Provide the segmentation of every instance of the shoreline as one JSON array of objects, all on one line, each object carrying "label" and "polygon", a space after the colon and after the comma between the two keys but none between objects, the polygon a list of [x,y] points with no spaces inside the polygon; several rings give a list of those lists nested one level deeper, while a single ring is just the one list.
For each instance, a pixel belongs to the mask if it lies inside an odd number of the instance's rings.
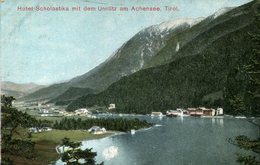
[{"label": "shoreline", "polygon": [[[115,136],[127,134],[132,134],[129,131],[125,132],[117,131],[113,131],[109,130],[106,132],[108,135],[103,137],[90,139],[82,140],[79,142],[90,141],[97,140],[101,140],[107,138],[109,138]],[[163,125],[152,125],[152,126],[145,128],[143,128],[135,130],[136,132],[140,132],[149,130],[155,127],[161,126]],[[59,145],[58,144],[55,148],[57,154],[59,155],[59,151],[58,153],[59,150],[58,147],[63,147]],[[59,158],[55,161],[55,162],[59,160]],[[54,161],[50,162],[53,163],[54,163]]]},{"label": "shoreline", "polygon": [[[73,138],[67,137],[70,138],[72,142],[73,141],[83,142],[84,141],[98,140],[100,139],[107,138],[119,135],[128,134],[129,132],[114,131],[108,130],[106,133],[97,135],[91,134],[86,130],[54,130],[50,131],[44,132],[34,134],[32,139],[35,143],[35,151],[36,157],[33,159],[29,159],[23,162],[32,162],[30,163],[37,164],[42,164],[55,163],[59,158],[59,153],[57,152],[57,148],[61,142],[61,140],[56,140],[58,139],[62,139],[67,136],[63,135],[57,135],[57,132],[65,132]],[[147,131],[155,127],[162,126],[162,125],[153,124],[152,126],[135,130],[137,132]],[[235,117],[226,115],[224,116],[225,118],[223,119],[235,119]],[[78,134],[82,134],[85,136],[78,136]],[[260,118],[256,117],[255,119],[256,121]],[[53,138],[49,136],[54,136],[55,138],[54,140]],[[37,163],[33,163],[33,162],[37,161]],[[40,136],[40,139],[39,137],[35,136]],[[44,136],[42,135],[47,134]],[[20,164],[23,165],[23,163]],[[19,157],[18,160],[19,162]]]},{"label": "shoreline", "polygon": [[[61,143],[61,139],[67,137],[71,139],[71,141],[75,141],[79,142],[92,140],[96,140],[112,136],[117,134],[117,132],[115,131],[107,131],[106,133],[98,135],[91,134],[89,133],[85,130],[54,130],[52,131],[39,133],[34,135],[35,136],[31,139],[35,142],[35,153],[36,155],[35,160],[30,160],[29,158],[26,162],[28,163],[36,160],[38,162],[35,164],[48,164],[48,163],[52,164],[56,162],[59,158],[59,154],[56,149],[59,145]],[[56,139],[51,138],[53,137],[47,138],[49,134],[54,134],[55,138]],[[63,133],[62,136],[56,136],[58,131],[58,133]],[[67,135],[71,135],[69,136],[64,136],[64,134]],[[82,135],[86,135],[87,136],[82,136]]]}]

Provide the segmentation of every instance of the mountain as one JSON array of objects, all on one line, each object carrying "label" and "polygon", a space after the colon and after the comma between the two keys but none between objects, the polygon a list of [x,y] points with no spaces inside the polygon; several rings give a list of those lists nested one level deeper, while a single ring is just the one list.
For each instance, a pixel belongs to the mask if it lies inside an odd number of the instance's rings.
[{"label": "mountain", "polygon": [[[214,14],[186,31],[188,36],[194,31],[201,31],[193,39],[184,45],[180,44],[176,47],[176,35],[168,40],[165,47],[158,52],[155,56],[160,57],[155,62],[162,60],[166,64],[151,68],[141,70],[114,83],[105,90],[99,94],[83,96],[71,103],[67,108],[68,111],[72,111],[78,108],[96,105],[103,105],[107,106],[112,103],[116,104],[117,111],[121,113],[149,113],[152,111],[164,111],[179,107],[206,106],[210,106],[215,107],[220,106],[224,106],[226,113],[239,113],[232,109],[228,109],[227,105],[233,102],[239,105],[245,102],[251,102],[245,99],[247,86],[251,83],[243,70],[252,60],[256,45],[250,34],[259,34],[259,23],[256,17],[259,13],[260,1],[254,1],[247,4],[223,13],[217,17]],[[163,57],[170,59],[170,63],[165,62]],[[237,91],[241,97],[233,97]],[[226,97],[229,95],[234,95],[231,97]],[[250,107],[247,111],[252,111]]]},{"label": "mountain", "polygon": [[26,93],[18,91],[9,90],[1,89],[1,95],[12,96],[16,98],[19,98],[26,95]]},{"label": "mountain", "polygon": [[17,98],[24,96],[27,94],[34,92],[40,89],[45,87],[45,86],[32,83],[24,84],[19,84],[8,81],[4,81],[2,82],[1,83],[1,94],[4,94],[9,96],[13,96]]},{"label": "mountain", "polygon": [[70,103],[72,101],[77,99],[78,97],[90,94],[94,94],[98,92],[94,90],[89,88],[82,88],[70,87],[69,89],[57,97],[49,101],[49,102],[56,103],[59,105],[62,105]]},{"label": "mountain", "polygon": [[139,32],[128,41],[125,43],[113,54],[104,62],[92,70],[83,75],[76,77],[65,83],[55,84],[48,87],[35,92],[23,98],[23,100],[53,99],[63,93],[71,87],[86,88],[90,88],[98,91],[102,91],[110,85],[118,80],[123,77],[131,74],[144,68],[144,67],[153,57],[156,54],[164,47],[169,38],[170,38],[184,30],[188,29],[196,24],[201,21],[202,17],[198,19],[184,19],[172,21],[164,22],[158,25],[154,25],[150,27],[144,29]]},{"label": "mountain", "polygon": [[[169,40],[165,46],[165,48],[160,50],[147,64],[145,68],[161,65],[172,62],[174,58],[178,58],[178,54],[186,54],[184,53],[179,53],[179,50],[184,47],[189,45],[192,40],[199,36],[204,36],[201,34],[204,34],[217,25],[218,25],[227,20],[231,18],[227,14],[224,19],[222,16],[222,19],[216,19],[232,9],[231,7],[227,7],[222,9],[221,9],[212,15],[203,20],[199,23],[195,25],[191,28],[186,29],[179,33],[175,35]],[[197,47],[194,49],[203,49],[203,43],[205,46],[204,41],[206,40],[201,40],[204,42],[196,45]],[[188,53],[198,53],[198,52],[191,50],[187,50]],[[218,35],[220,34],[215,34],[216,37],[220,36]],[[235,27],[231,27],[231,29],[233,28]],[[226,30],[230,30],[230,27],[229,29]],[[211,38],[214,39],[214,37]]]}]

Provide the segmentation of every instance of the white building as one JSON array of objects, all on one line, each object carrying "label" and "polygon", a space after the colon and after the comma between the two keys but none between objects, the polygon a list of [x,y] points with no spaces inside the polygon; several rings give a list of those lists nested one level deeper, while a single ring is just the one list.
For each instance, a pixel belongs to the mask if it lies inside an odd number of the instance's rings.
[{"label": "white building", "polygon": [[216,115],[223,115],[224,113],[223,108],[217,108],[216,113]]},{"label": "white building", "polygon": [[87,115],[91,113],[85,108],[83,108],[75,110],[75,115]]},{"label": "white building", "polygon": [[52,131],[52,128],[48,127],[39,128],[37,127],[31,127],[30,129],[29,127],[29,132],[34,133],[36,133],[48,131]]},{"label": "white building", "polygon": [[101,128],[98,126],[94,126],[92,127],[87,131],[94,134],[102,134],[106,132],[106,130],[103,126],[103,128]]},{"label": "white building", "polygon": [[109,104],[109,105],[108,109],[111,110],[116,108],[116,105],[114,104]]},{"label": "white building", "polygon": [[162,117],[163,116],[162,112],[153,112],[152,111],[151,116],[157,116]]},{"label": "white building", "polygon": [[44,114],[49,113],[49,110],[45,109],[44,109],[43,108],[42,113],[46,113]]},{"label": "white building", "polygon": [[49,113],[44,113],[39,116],[44,117],[53,116],[53,114]]},{"label": "white building", "polygon": [[67,117],[71,116],[74,116],[74,113],[69,112],[65,112],[64,111],[63,116],[69,116]]}]

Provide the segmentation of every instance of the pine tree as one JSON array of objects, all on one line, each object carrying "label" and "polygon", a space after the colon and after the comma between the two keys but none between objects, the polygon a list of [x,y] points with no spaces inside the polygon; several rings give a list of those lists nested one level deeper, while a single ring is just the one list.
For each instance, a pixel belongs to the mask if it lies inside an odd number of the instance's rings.
[{"label": "pine tree", "polygon": [[[97,154],[95,153],[97,152],[92,152],[92,149],[85,149],[83,150],[80,148],[82,144],[80,143],[82,142],[71,142],[70,139],[66,138],[65,137],[62,141],[61,146],[63,146],[63,151],[60,155],[63,162],[66,162],[67,165],[103,165],[103,163],[99,164],[96,164],[95,158]],[[67,149],[64,148],[68,147],[67,148]]]},{"label": "pine tree", "polygon": [[34,142],[27,140],[19,138],[16,138],[20,136],[18,129],[22,127],[22,128],[26,128],[37,125],[38,123],[36,119],[27,114],[17,110],[17,109],[12,106],[12,102],[16,99],[13,97],[7,97],[5,95],[1,96],[1,132],[2,136],[1,147],[1,152],[3,155],[8,154],[25,157],[28,158],[32,158],[33,156],[34,146]]},{"label": "pine tree", "polygon": [[[251,114],[260,114],[260,112],[258,112],[260,107],[260,62],[260,35],[259,31],[255,34],[250,34],[251,37],[254,42],[254,47],[253,52],[250,56],[250,59],[248,64],[244,66],[244,69],[246,73],[247,77],[249,81],[247,87],[247,91],[245,96],[246,98],[247,105],[249,108]],[[256,24],[258,21],[258,31],[259,29],[260,30],[259,20],[260,21],[259,15],[256,19]]]},{"label": "pine tree", "polygon": [[228,76],[225,90],[225,94],[226,108],[228,111],[238,115],[242,114],[248,116],[256,116],[260,115],[259,109],[260,107],[260,63],[259,65],[260,57],[260,19],[259,15],[255,17],[254,22],[256,26],[256,30],[248,34],[252,40],[252,46],[253,50],[245,54],[239,61],[239,65],[230,72]]}]

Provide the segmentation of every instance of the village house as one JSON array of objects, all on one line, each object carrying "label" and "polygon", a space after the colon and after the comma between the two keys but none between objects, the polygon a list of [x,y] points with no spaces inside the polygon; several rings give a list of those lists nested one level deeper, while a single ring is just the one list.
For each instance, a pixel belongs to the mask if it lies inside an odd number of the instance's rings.
[{"label": "village house", "polygon": [[213,108],[209,109],[204,107],[200,107],[196,109],[202,110],[203,113],[202,116],[214,116],[215,114],[215,109],[211,109]]},{"label": "village house", "polygon": [[116,107],[116,105],[112,103],[110,104],[109,105],[108,109],[111,110],[115,109]]},{"label": "village house", "polygon": [[54,111],[52,111],[49,109],[44,108],[44,109],[39,108],[39,112],[40,116],[45,117],[50,116],[54,116]]},{"label": "village house", "polygon": [[101,134],[106,133],[106,129],[104,128],[105,127],[101,128],[98,126],[94,126],[92,127],[87,131],[93,134]]},{"label": "village house", "polygon": [[166,111],[166,116],[171,117],[177,117],[179,114],[180,113],[176,110],[170,110]]},{"label": "village house", "polygon": [[224,114],[223,108],[217,108],[216,113],[217,116],[225,115]]},{"label": "village house", "polygon": [[31,127],[30,129],[29,127],[29,132],[34,133],[36,133],[48,131],[52,131],[52,128],[48,127],[44,127],[40,128],[36,127]]},{"label": "village house", "polygon": [[38,128],[34,127],[30,127],[32,128],[29,128],[29,132],[33,133],[37,133],[38,132]]},{"label": "village house", "polygon": [[40,109],[40,112],[45,114],[49,113],[49,110],[45,109]]},{"label": "village house", "polygon": [[187,108],[188,115],[193,116],[202,116],[203,114],[203,110],[200,108]]},{"label": "village house", "polygon": [[206,109],[204,110],[203,111],[203,116],[215,116],[215,109]]},{"label": "village house", "polygon": [[152,111],[151,116],[159,116],[159,117],[163,116],[162,112],[153,112]]},{"label": "village house", "polygon": [[53,114],[49,113],[45,113],[40,115],[42,117],[55,116]]},{"label": "village house", "polygon": [[216,110],[212,108],[209,109],[204,107],[200,107],[196,108],[187,108],[187,111],[190,116],[203,116],[207,117],[208,115],[208,117],[213,116],[219,116],[223,115],[223,109],[221,108],[219,108]]},{"label": "village house", "polygon": [[74,114],[75,112],[75,115],[81,116],[85,116],[90,115],[90,113],[86,108],[83,108],[75,110]]},{"label": "village house", "polygon": [[189,116],[187,111],[181,108],[177,108],[176,110],[169,110],[166,112],[166,116],[170,117],[174,117],[181,116],[181,117],[185,116]]},{"label": "village house", "polygon": [[74,116],[74,113],[70,112],[65,112],[64,111],[63,116],[68,116],[66,117],[73,116]]}]

